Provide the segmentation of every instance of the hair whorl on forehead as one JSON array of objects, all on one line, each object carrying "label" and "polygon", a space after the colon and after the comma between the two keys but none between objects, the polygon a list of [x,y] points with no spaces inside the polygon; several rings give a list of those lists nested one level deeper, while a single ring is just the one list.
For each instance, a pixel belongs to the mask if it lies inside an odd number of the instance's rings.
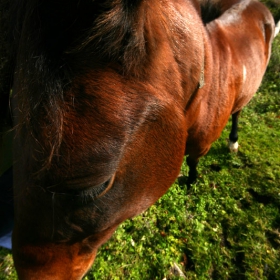
[{"label": "hair whorl on forehead", "polygon": [[123,70],[130,71],[132,67],[136,68],[145,59],[146,51],[144,32],[145,10],[140,7],[143,0],[136,0],[132,1],[128,0],[116,0],[110,1],[106,0],[97,4],[97,13],[94,21],[85,36],[81,38],[81,41],[78,41],[74,48],[72,48],[66,53],[75,54],[82,52],[94,53],[103,60],[112,61],[121,63]]}]

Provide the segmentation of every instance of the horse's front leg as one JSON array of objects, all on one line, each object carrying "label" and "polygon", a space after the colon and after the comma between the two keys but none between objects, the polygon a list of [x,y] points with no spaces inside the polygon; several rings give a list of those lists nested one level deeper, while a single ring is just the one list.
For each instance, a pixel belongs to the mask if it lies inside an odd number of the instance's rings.
[{"label": "horse's front leg", "polygon": [[228,146],[231,152],[237,152],[238,150],[238,120],[241,110],[233,114],[232,115],[232,126],[231,131],[229,135],[229,137]]},{"label": "horse's front leg", "polygon": [[188,156],[186,160],[187,164],[189,168],[189,172],[188,174],[187,185],[188,187],[196,181],[198,175],[197,170],[197,166],[199,162],[199,159],[197,158],[193,158],[190,156]]},{"label": "horse's front leg", "polygon": [[199,160],[202,156],[206,155],[209,150],[211,146],[211,143],[200,142],[196,139],[194,140],[186,144],[187,148],[186,153],[187,156],[186,162],[189,168],[188,178],[187,181],[187,185],[188,187],[195,182],[198,176],[197,168],[199,161]]}]

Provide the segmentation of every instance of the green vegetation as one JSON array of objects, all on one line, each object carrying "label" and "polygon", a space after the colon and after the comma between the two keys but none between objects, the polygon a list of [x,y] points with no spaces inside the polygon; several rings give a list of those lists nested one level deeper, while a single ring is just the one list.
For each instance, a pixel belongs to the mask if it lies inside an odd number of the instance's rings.
[{"label": "green vegetation", "polygon": [[[265,78],[259,91],[249,105],[243,110],[240,120],[240,148],[237,154],[228,153],[226,141],[230,130],[230,121],[220,139],[214,143],[208,155],[201,159],[199,167],[200,179],[189,189],[185,188],[184,175],[176,181],[165,196],[141,215],[122,224],[109,242],[102,247],[98,254],[95,264],[85,279],[165,279],[180,279],[171,272],[175,262],[180,267],[187,279],[235,279],[268,279],[275,280],[280,278],[280,164],[280,73],[279,69],[280,61],[280,36],[273,44],[273,55]],[[187,175],[187,166],[183,163],[182,174]]]},{"label": "green vegetation", "polygon": [[[230,129],[230,122],[219,140],[214,143],[208,155],[201,159],[199,170],[200,178],[189,190],[184,183],[188,167],[183,163],[181,176],[158,202],[141,215],[122,223],[109,242],[99,250],[95,263],[85,279],[115,280],[122,279],[148,280],[153,279],[179,279],[171,269],[176,262],[187,279],[211,279],[215,280],[224,279],[252,279],[273,280],[280,279],[280,149],[280,36],[274,41],[272,58],[262,85],[255,97],[243,111],[240,120],[240,148],[237,154],[228,153],[226,142]],[[16,279],[10,252],[0,248],[0,280],[9,280]],[[275,13],[280,10],[276,4]],[[274,0],[269,3],[279,3]]]},{"label": "green vegetation", "polygon": [[280,17],[280,0],[260,0],[260,2],[262,2],[269,8],[273,15],[275,19],[275,20],[279,21]]}]

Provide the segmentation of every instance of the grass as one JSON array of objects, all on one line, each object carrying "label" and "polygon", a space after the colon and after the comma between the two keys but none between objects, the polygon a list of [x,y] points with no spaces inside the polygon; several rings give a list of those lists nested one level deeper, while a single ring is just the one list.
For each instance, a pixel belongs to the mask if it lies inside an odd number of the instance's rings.
[{"label": "grass", "polygon": [[[220,139],[214,143],[208,155],[201,159],[198,169],[200,176],[197,182],[188,189],[184,183],[188,168],[184,162],[182,166],[182,175],[158,202],[141,215],[122,223],[109,242],[99,250],[95,263],[85,279],[115,280],[122,279],[148,280],[153,279],[179,279],[172,270],[175,263],[180,267],[187,279],[212,280],[227,279],[252,279],[273,280],[280,279],[280,162],[280,57],[280,38],[278,37],[273,46],[273,57],[262,85],[255,97],[243,111],[240,120],[240,148],[237,154],[228,153],[226,142],[230,129],[230,122],[225,129]],[[8,250],[0,249],[0,280],[12,280],[16,278],[11,255]]]},{"label": "grass", "polygon": [[[165,196],[141,215],[122,224],[108,243],[99,251],[96,262],[86,279],[165,279],[178,279],[170,271],[175,262],[179,265],[187,279],[280,279],[280,186],[280,105],[279,101],[280,85],[268,80],[264,80],[264,84],[249,106],[244,109],[240,121],[240,140],[241,144],[238,154],[230,154],[225,143],[230,130],[230,122],[219,140],[215,142],[208,155],[201,160],[199,167],[200,179],[190,189],[186,188],[184,177],[178,178]],[[187,175],[187,166],[183,164],[182,173]],[[273,47],[279,46],[279,39]]]}]

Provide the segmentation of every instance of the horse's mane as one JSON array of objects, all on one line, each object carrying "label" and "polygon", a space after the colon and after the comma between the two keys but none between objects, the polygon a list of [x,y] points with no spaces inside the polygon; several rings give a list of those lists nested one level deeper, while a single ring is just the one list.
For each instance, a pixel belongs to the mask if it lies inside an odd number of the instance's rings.
[{"label": "horse's mane", "polygon": [[9,15],[10,5],[10,0],[1,0],[0,3],[0,134],[5,126],[11,125],[11,116],[9,112],[9,97],[10,89],[12,85],[12,77],[13,67],[11,51],[10,38],[9,36],[10,32],[9,24],[8,23],[10,19]]},{"label": "horse's mane", "polygon": [[232,0],[228,1],[218,0],[198,0],[200,7],[200,11],[202,20],[204,24],[207,24],[214,20],[218,18],[229,8],[234,4],[241,2],[243,0]]},{"label": "horse's mane", "polygon": [[206,24],[216,19],[222,14],[220,2],[219,0],[199,0],[201,17],[204,24]]}]

